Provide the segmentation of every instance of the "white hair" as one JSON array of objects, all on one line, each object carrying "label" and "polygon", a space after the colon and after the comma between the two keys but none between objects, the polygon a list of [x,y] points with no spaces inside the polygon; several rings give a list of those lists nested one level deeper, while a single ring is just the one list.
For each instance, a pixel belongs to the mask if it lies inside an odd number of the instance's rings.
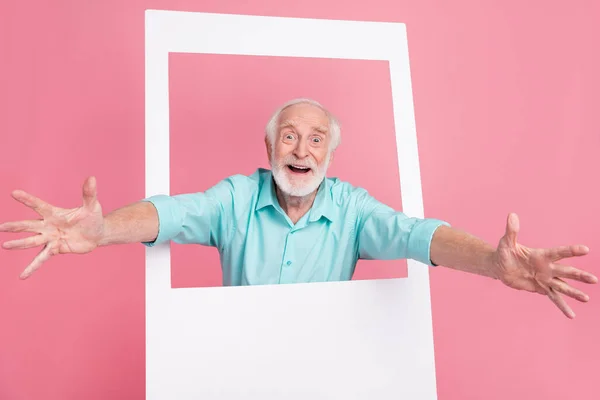
[{"label": "white hair", "polygon": [[267,124],[265,130],[266,137],[269,141],[272,149],[275,143],[278,131],[279,119],[282,112],[289,107],[298,104],[309,104],[320,108],[327,116],[329,123],[329,129],[330,141],[329,150],[332,151],[336,149],[341,143],[341,127],[337,118],[317,101],[307,98],[297,98],[287,102],[278,108],[273,114]]}]

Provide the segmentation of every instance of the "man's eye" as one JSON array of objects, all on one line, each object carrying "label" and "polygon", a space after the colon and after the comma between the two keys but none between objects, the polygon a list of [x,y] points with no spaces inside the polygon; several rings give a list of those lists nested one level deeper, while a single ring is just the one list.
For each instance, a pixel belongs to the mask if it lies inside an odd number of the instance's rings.
[{"label": "man's eye", "polygon": [[292,134],[288,134],[284,137],[286,137],[286,139],[293,140],[294,138]]},{"label": "man's eye", "polygon": [[313,142],[317,143],[321,142],[321,139],[319,138],[313,138]]}]

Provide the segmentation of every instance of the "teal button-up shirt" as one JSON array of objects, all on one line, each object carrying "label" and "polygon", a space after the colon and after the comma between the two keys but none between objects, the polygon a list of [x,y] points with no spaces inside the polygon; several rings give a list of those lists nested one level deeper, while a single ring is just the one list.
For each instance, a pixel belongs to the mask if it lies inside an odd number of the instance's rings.
[{"label": "teal button-up shirt", "polygon": [[439,226],[448,224],[441,220],[411,218],[374,199],[367,191],[335,178],[325,178],[319,188],[312,208],[294,225],[277,201],[271,170],[259,169],[250,176],[235,175],[225,179],[203,192],[170,196],[158,195],[143,199],[153,203],[158,212],[159,232],[155,242],[143,244],[150,246],[170,240],[179,243],[193,243],[217,248],[220,254],[224,286],[338,281],[351,280],[358,259],[396,259],[411,258],[430,266],[430,245],[433,233]]}]

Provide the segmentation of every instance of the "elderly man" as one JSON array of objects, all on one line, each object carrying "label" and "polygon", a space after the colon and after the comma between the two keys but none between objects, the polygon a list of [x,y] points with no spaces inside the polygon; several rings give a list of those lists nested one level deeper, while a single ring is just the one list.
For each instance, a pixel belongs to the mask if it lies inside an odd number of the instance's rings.
[{"label": "elderly man", "polygon": [[42,215],[40,220],[9,222],[0,225],[0,232],[32,232],[38,235],[3,243],[5,250],[45,246],[20,276],[25,279],[53,255],[68,253],[87,253],[99,246],[139,242],[152,246],[163,242],[192,243],[216,247],[220,253],[224,285],[248,285],[350,280],[358,259],[392,259],[411,258],[432,266],[440,265],[497,279],[512,288],[540,293],[549,297],[566,316],[572,318],[574,314],[561,295],[569,296],[582,302],[589,300],[587,295],[565,282],[565,278],[596,284],[597,278],[592,274],[558,263],[562,258],[587,255],[589,249],[580,245],[548,249],[532,249],[517,243],[518,219],[513,213],[508,216],[505,234],[495,247],[440,220],[411,218],[377,201],[365,190],[325,175],[341,139],[339,126],[335,117],[317,102],[309,99],[297,99],[285,104],[275,112],[266,127],[265,145],[272,171],[260,169],[250,176],[234,175],[203,192],[173,196],[157,195],[116,210],[105,216],[97,199],[95,178],[88,178],[83,185],[83,205],[75,209],[60,209],[22,191],[13,191],[13,197]]}]

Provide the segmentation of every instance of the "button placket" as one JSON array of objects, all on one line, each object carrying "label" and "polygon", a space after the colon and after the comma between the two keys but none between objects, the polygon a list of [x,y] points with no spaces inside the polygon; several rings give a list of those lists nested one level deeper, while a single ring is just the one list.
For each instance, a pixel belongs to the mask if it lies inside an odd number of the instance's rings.
[{"label": "button placket", "polygon": [[283,266],[289,267],[294,264],[293,263],[293,252],[289,251],[292,246],[292,241],[294,234],[295,230],[292,228],[288,234],[288,236],[286,240],[286,246],[283,261]]}]

